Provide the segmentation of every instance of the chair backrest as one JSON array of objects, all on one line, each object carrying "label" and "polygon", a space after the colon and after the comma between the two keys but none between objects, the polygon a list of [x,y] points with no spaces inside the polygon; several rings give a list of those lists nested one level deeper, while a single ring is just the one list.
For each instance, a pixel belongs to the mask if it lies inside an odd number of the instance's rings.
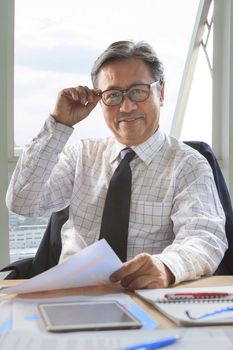
[{"label": "chair backrest", "polygon": [[[1,270],[4,271],[12,271],[7,277],[7,279],[15,279],[30,278],[54,266],[58,263],[61,251],[62,244],[61,241],[61,229],[64,223],[68,220],[69,214],[69,207],[64,209],[51,215],[47,228],[34,258],[24,259],[13,263]],[[226,223],[225,228],[229,246],[227,251],[225,254],[223,259],[215,273],[217,275],[233,275],[233,214],[230,196],[221,170],[213,152],[210,146],[204,142],[194,141],[186,141],[185,143],[199,152],[207,159],[212,169],[218,192],[226,217]]]},{"label": "chair backrest", "polygon": [[31,268],[29,272],[31,277],[36,275],[58,264],[61,252],[62,245],[61,238],[61,229],[64,224],[69,218],[69,207],[68,207],[60,211],[52,214],[41,242],[39,246],[36,254],[33,260]]},{"label": "chair backrest", "polygon": [[220,264],[215,273],[217,275],[233,275],[233,214],[231,200],[229,192],[221,170],[216,158],[211,147],[207,143],[199,141],[185,141],[186,144],[195,149],[203,155],[208,161],[212,169],[219,197],[225,213],[226,219],[225,229],[228,242],[228,249],[225,254],[223,259]]}]

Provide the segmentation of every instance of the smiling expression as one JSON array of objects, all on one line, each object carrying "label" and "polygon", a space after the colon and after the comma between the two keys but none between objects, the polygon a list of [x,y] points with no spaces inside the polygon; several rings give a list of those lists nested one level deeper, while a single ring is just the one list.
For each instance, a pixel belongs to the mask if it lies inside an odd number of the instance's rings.
[{"label": "smiling expression", "polygon": [[[116,106],[107,106],[101,101],[102,109],[105,121],[119,142],[128,146],[138,145],[144,142],[150,137],[152,136],[159,126],[160,108],[163,105],[164,91],[163,85],[160,92],[156,87],[151,89],[149,98],[142,102],[132,102],[125,93],[122,103]],[[114,88],[122,90],[127,88],[135,84],[149,84],[155,81],[148,66],[142,60],[134,58],[128,58],[126,59],[118,60],[104,65],[100,70],[98,74],[97,85],[102,91]]]}]

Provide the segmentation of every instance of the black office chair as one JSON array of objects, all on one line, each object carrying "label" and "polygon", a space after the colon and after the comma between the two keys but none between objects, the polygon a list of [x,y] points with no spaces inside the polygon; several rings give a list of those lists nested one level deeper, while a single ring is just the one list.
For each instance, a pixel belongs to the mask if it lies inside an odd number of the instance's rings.
[{"label": "black office chair", "polygon": [[[17,261],[7,266],[0,271],[10,271],[6,278],[7,279],[19,279],[30,278],[54,266],[58,263],[61,251],[61,228],[68,219],[69,215],[69,208],[66,208],[58,212],[52,214],[44,235],[34,258],[30,258]],[[192,141],[187,141],[186,144],[200,152],[208,161],[212,169],[218,192],[226,217],[226,222],[225,229],[229,247],[214,275],[233,275],[233,215],[231,201],[229,193],[222,173],[218,163],[210,146],[204,142]]]},{"label": "black office chair", "polygon": [[218,192],[220,200],[224,210],[226,218],[225,229],[226,234],[228,242],[228,249],[225,254],[220,264],[215,273],[215,275],[233,275],[233,214],[231,200],[226,183],[219,165],[211,147],[207,143],[198,141],[186,141],[185,143],[195,149],[205,157],[208,161],[212,169],[214,178]]}]

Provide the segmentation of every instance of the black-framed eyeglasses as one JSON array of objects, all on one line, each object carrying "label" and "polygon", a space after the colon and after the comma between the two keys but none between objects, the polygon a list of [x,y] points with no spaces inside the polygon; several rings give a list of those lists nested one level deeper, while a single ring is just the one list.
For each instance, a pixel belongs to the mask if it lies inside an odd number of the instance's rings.
[{"label": "black-framed eyeglasses", "polygon": [[109,89],[102,92],[101,95],[103,103],[108,106],[115,106],[121,104],[124,98],[124,93],[126,93],[129,99],[134,102],[142,102],[146,100],[149,97],[151,88],[155,87],[160,82],[159,80],[149,84],[136,84],[128,88],[123,90],[117,89]]}]

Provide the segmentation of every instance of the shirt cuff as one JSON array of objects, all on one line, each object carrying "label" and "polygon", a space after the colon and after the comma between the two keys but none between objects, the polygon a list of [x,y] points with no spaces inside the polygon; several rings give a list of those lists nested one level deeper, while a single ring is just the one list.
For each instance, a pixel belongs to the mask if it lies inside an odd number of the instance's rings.
[{"label": "shirt cuff", "polygon": [[173,274],[175,278],[173,285],[176,285],[186,280],[192,280],[197,279],[195,272],[196,271],[187,271],[184,267],[184,263],[178,253],[169,251],[171,252],[167,253],[162,253],[154,256],[159,259],[162,263],[168,267]]},{"label": "shirt cuff", "polygon": [[55,120],[50,114],[45,121],[45,122],[37,137],[32,141],[34,141],[31,147],[30,151],[34,151],[38,148],[45,147],[47,153],[59,153],[63,150],[64,146],[67,142],[73,132],[73,128],[57,122]]},{"label": "shirt cuff", "polygon": [[61,123],[57,122],[51,114],[50,114],[46,120],[45,122],[45,126],[47,124],[54,132],[58,132],[63,134],[67,136],[68,138],[73,133],[74,129],[74,128]]}]

